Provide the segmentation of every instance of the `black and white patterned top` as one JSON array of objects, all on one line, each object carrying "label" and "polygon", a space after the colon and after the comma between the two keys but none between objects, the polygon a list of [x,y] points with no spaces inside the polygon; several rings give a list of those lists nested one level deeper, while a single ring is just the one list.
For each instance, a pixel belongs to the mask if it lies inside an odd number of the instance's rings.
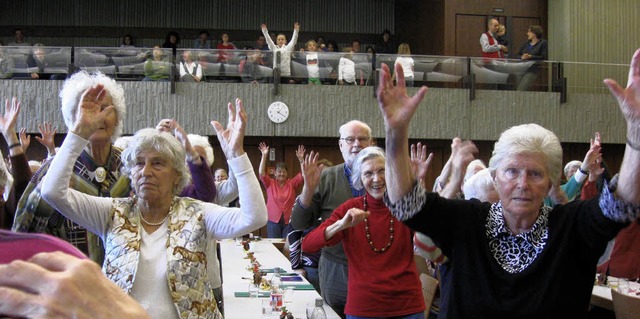
[{"label": "black and white patterned top", "polygon": [[504,270],[510,273],[519,273],[526,269],[537,257],[543,250],[546,244],[548,237],[548,227],[549,213],[552,209],[547,206],[542,206],[538,217],[530,230],[524,233],[513,235],[506,225],[503,213],[503,209],[501,201],[491,206],[485,227],[490,249],[495,259]]}]

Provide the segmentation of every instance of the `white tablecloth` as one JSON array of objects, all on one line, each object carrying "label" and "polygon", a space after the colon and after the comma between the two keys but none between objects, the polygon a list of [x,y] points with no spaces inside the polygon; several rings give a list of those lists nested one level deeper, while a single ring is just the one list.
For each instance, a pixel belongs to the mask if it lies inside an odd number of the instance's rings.
[{"label": "white tablecloth", "polygon": [[[247,255],[243,248],[232,240],[220,241],[220,253],[222,264],[224,312],[225,319],[245,319],[268,318],[262,316],[262,301],[270,298],[257,298],[235,297],[234,292],[247,292],[251,281],[243,278],[250,278],[253,274],[246,268],[250,263],[250,259],[244,259]],[[264,269],[278,267],[283,269],[287,272],[292,272],[290,261],[271,243],[267,241],[251,242],[253,254]],[[314,290],[294,290],[293,302],[285,305],[293,314],[295,318],[306,319],[306,305],[314,303],[315,299],[322,297]],[[339,317],[326,303],[324,307],[328,319],[339,319]],[[287,282],[283,284],[309,284],[304,277],[302,282]],[[267,274],[267,278],[271,278],[272,274]]]},{"label": "white tablecloth", "polygon": [[[613,306],[611,290],[610,286],[617,286],[616,282],[618,281],[618,278],[613,277],[609,276],[608,278],[609,286],[594,285],[592,293],[591,304],[613,311]],[[634,282],[630,282],[629,285],[630,291],[632,291],[635,297],[635,292],[640,291],[640,283]]]}]

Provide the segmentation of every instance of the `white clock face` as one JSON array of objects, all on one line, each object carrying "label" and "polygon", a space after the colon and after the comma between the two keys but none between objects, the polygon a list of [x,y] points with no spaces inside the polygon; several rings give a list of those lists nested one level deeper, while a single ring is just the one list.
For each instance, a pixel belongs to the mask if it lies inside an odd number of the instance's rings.
[{"label": "white clock face", "polygon": [[282,102],[277,101],[271,104],[268,108],[268,115],[269,119],[275,123],[282,123],[287,120],[287,119],[289,115],[289,110],[287,105]]}]

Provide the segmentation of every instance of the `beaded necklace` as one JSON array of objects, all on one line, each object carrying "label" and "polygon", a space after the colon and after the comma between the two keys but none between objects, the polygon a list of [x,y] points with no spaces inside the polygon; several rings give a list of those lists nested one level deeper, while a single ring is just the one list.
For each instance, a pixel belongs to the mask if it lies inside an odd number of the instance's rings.
[{"label": "beaded necklace", "polygon": [[[386,251],[391,245],[393,241],[394,237],[394,221],[392,217],[390,219],[390,224],[389,228],[390,232],[390,236],[389,241],[386,246],[380,249],[376,248],[371,238],[368,220],[368,218],[364,218],[366,237],[370,247],[373,252],[382,253],[386,252]],[[363,198],[364,209],[362,210],[367,211],[368,206],[367,203],[367,198],[366,194]]]}]

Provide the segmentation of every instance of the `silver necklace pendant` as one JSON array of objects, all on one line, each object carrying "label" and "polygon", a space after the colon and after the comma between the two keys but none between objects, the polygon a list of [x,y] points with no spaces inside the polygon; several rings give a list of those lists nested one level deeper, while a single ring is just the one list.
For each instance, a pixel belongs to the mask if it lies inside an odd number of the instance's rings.
[{"label": "silver necklace pendant", "polygon": [[107,172],[104,167],[98,167],[95,171],[94,179],[98,182],[101,183],[105,181],[107,174]]}]

